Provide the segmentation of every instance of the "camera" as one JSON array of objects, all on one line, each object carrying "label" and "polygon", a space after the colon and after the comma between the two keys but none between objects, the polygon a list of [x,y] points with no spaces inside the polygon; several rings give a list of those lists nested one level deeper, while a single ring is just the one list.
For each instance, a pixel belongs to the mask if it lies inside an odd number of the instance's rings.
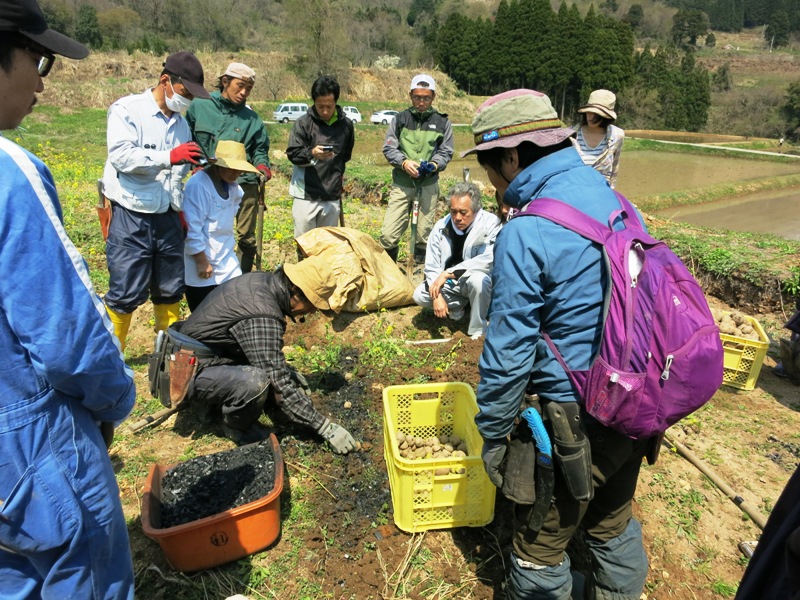
[{"label": "camera", "polygon": [[425,175],[430,174],[435,172],[436,168],[435,163],[427,161],[422,161],[419,165],[417,170],[420,175]]}]

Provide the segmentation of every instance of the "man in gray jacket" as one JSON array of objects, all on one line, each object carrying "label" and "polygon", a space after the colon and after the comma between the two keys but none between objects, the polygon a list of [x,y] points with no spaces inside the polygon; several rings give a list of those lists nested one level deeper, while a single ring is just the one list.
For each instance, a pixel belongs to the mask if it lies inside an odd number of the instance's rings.
[{"label": "man in gray jacket", "polygon": [[469,334],[475,340],[483,335],[491,294],[491,272],[494,244],[501,227],[499,218],[481,207],[481,192],[473,182],[460,182],[451,189],[449,195],[449,214],[436,223],[428,239],[425,263],[425,280],[415,290],[413,298],[418,305],[433,309],[436,316],[441,318],[448,317],[458,321],[463,317],[466,307],[470,306]]}]

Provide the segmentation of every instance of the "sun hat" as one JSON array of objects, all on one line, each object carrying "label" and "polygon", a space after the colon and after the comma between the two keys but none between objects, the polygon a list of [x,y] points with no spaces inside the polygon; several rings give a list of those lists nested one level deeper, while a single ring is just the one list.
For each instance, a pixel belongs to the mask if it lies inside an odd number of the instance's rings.
[{"label": "sun hat", "polygon": [[204,89],[204,74],[202,66],[200,62],[192,52],[185,51],[181,51],[169,55],[163,64],[165,71],[172,75],[180,78],[182,83],[195,98],[210,99],[210,94]]},{"label": "sun hat", "polygon": [[529,141],[541,147],[556,145],[577,133],[573,129],[565,127],[559,118],[547,95],[531,89],[516,89],[499,94],[488,99],[479,107],[472,123],[475,147],[461,153],[461,157],[478,151],[490,149],[495,147],[512,148],[524,141]]},{"label": "sun hat", "polygon": [[223,76],[227,76],[240,79],[247,82],[255,82],[256,74],[254,70],[245,64],[236,62],[232,62],[227,67],[223,75]]},{"label": "sun hat", "polygon": [[328,261],[319,256],[313,255],[295,264],[285,264],[283,268],[284,272],[293,284],[297,285],[316,308],[322,310],[331,310],[332,308],[327,299],[336,291],[336,280]]},{"label": "sun hat", "polygon": [[616,120],[617,116],[615,110],[616,97],[614,93],[608,90],[602,89],[591,91],[587,104],[579,108],[577,112],[582,113],[591,112],[612,120]]},{"label": "sun hat", "polygon": [[436,85],[434,79],[430,75],[426,74],[420,74],[413,77],[410,86],[409,90],[412,91],[418,88],[428,89],[435,93],[436,89]]},{"label": "sun hat", "polygon": [[246,160],[246,150],[244,144],[230,140],[221,140],[217,145],[213,162],[214,166],[218,166],[235,170],[256,173],[260,172]]},{"label": "sun hat", "polygon": [[86,46],[64,35],[49,28],[45,18],[36,0],[0,0],[0,32],[16,32],[31,40],[50,52],[73,59],[82,59],[89,55],[89,50]]}]

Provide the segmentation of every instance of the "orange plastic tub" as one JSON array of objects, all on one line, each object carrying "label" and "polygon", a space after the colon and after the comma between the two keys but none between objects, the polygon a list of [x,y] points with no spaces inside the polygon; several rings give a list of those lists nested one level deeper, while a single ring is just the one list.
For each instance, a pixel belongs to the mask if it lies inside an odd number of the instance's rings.
[{"label": "orange plastic tub", "polygon": [[141,518],[145,535],[157,541],[170,565],[177,570],[185,572],[196,571],[220,565],[262,550],[272,544],[280,536],[280,496],[283,486],[284,466],[277,439],[273,434],[269,437],[272,443],[275,466],[274,488],[266,496],[242,506],[195,521],[168,528],[161,528],[161,483],[164,476],[177,465],[153,465],[146,480],[142,502]]}]

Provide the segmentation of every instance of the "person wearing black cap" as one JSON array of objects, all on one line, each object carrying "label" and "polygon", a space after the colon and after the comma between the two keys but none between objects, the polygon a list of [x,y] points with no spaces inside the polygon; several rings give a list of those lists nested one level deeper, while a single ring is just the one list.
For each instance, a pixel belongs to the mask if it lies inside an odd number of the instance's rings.
[{"label": "person wearing black cap", "polygon": [[[135,389],[131,371],[126,368],[102,302],[93,289],[85,263],[63,228],[61,209],[52,175],[42,161],[0,135],[0,261],[4,274],[0,281],[0,346],[4,350],[0,379],[0,595],[4,598],[134,598],[134,578],[127,528],[107,447],[113,439],[113,424],[124,420],[134,405]],[[88,48],[49,28],[35,0],[0,0],[0,131],[16,128],[33,107],[58,54],[77,60],[88,56]]]},{"label": "person wearing black cap", "polygon": [[112,208],[112,217],[108,232],[106,254],[109,273],[109,290],[105,296],[105,305],[123,350],[133,312],[149,298],[153,301],[156,331],[162,330],[179,319],[179,303],[184,293],[183,231],[179,214],[183,200],[183,180],[191,164],[197,164],[204,151],[193,141],[190,128],[183,116],[194,98],[210,98],[205,89],[203,67],[192,52],[177,52],[168,56],[156,87],[122,98],[109,107],[107,135],[108,156],[102,181],[104,193]]}]

